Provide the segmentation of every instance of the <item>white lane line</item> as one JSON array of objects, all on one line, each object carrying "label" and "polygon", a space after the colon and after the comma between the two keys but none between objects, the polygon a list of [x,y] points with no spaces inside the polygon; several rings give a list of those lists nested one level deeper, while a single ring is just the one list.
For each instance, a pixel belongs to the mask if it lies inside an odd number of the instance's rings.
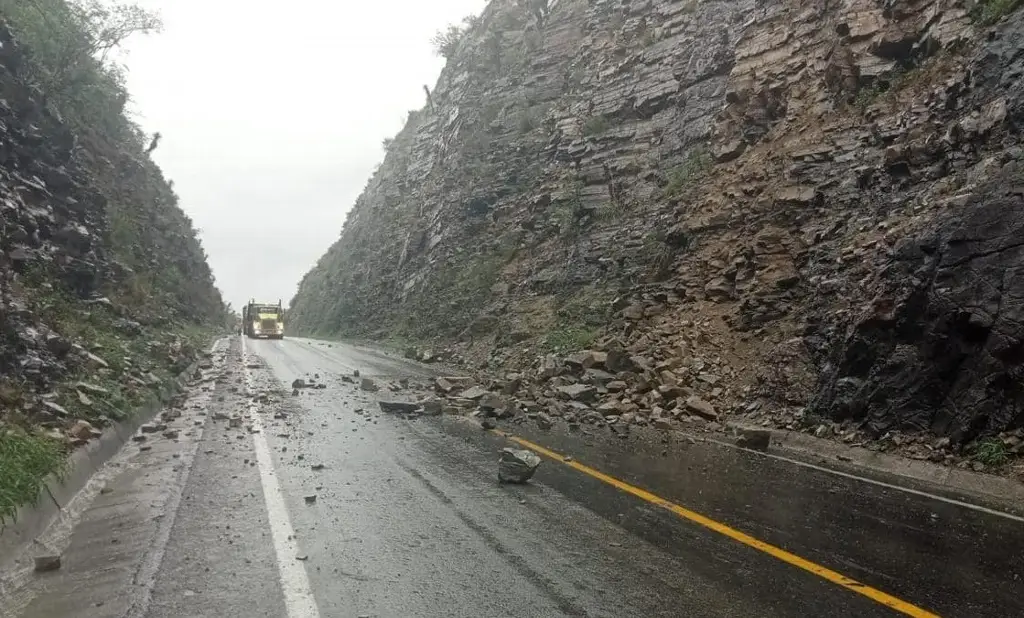
[{"label": "white lane line", "polygon": [[[253,429],[252,433],[258,467],[274,545],[288,618],[319,618],[320,614],[310,585],[304,563],[298,559],[300,552],[277,477],[274,470],[272,457],[259,413],[259,403],[250,401],[248,410]],[[247,366],[246,340],[242,337],[243,364],[247,393],[251,398],[254,394],[254,384],[252,375]]]}]

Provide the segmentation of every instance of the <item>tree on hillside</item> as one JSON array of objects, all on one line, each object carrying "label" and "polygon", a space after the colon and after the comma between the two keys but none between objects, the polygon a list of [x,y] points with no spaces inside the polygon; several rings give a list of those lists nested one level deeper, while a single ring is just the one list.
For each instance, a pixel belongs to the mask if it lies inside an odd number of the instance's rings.
[{"label": "tree on hillside", "polygon": [[454,24],[450,24],[443,30],[438,31],[430,40],[436,54],[449,60],[453,58],[456,50],[464,35],[465,31],[459,26]]},{"label": "tree on hillside", "polygon": [[128,98],[124,83],[123,67],[112,60],[111,55],[132,35],[158,32],[163,26],[158,15],[133,4],[107,2],[103,0],[0,0],[0,15],[7,20],[15,35],[30,50],[32,75],[39,84],[48,103],[77,125],[105,129],[110,135],[125,131],[125,124],[121,116]]}]

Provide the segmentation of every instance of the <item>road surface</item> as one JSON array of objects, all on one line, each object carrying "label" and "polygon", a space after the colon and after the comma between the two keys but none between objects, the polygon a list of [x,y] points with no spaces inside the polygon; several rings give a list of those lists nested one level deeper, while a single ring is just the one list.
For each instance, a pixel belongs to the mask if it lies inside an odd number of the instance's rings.
[{"label": "road surface", "polygon": [[[640,433],[628,438],[510,425],[498,436],[461,417],[402,418],[380,413],[374,399],[414,397],[416,384],[429,382],[432,369],[354,346],[305,340],[253,341],[225,340],[168,425],[179,435],[157,433],[127,446],[69,507],[67,515],[0,580],[1,613],[12,618],[101,617],[443,617],[922,616],[1024,616],[1024,521],[829,473],[718,444]],[[496,481],[496,454],[513,440],[536,447],[546,457],[530,485],[499,485]],[[63,553],[63,567],[53,573],[32,573],[30,557],[45,550]],[[290,393],[295,378],[313,378],[327,387]],[[384,387],[378,394],[362,391],[354,371]]]}]

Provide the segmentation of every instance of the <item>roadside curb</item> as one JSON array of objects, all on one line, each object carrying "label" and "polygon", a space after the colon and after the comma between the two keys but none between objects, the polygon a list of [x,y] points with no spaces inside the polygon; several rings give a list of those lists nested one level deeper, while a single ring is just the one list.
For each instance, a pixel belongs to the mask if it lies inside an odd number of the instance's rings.
[{"label": "roadside curb", "polygon": [[[11,521],[0,526],[0,569],[4,568],[13,559],[53,522],[75,495],[92,479],[93,475],[127,443],[139,428],[163,409],[172,396],[180,392],[201,363],[201,357],[192,363],[172,381],[159,389],[155,397],[137,409],[125,419],[106,427],[99,438],[72,452],[68,459],[68,468],[63,480],[54,474],[50,475],[41,489],[36,504],[24,505],[18,509]],[[222,339],[217,337],[213,346]]]},{"label": "roadside curb", "polygon": [[[797,432],[780,429],[768,429],[771,434],[771,445],[764,455],[791,459],[797,462],[821,467],[834,472],[863,477],[868,480],[935,494],[946,498],[976,501],[979,505],[1017,515],[1024,514],[1024,484],[1003,477],[940,465],[927,461],[909,459],[904,457],[838,443]],[[727,431],[730,436],[744,429],[767,429],[759,426],[729,423]],[[734,440],[718,440],[702,436],[711,441],[738,448]]]}]

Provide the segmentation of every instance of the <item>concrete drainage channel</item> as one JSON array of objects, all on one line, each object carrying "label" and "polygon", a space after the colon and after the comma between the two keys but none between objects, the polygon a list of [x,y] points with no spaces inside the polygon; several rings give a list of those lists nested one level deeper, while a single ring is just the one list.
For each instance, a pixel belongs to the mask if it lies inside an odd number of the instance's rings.
[{"label": "concrete drainage channel", "polygon": [[[0,571],[8,567],[35,539],[52,525],[59,525],[67,507],[78,493],[84,488],[98,471],[129,441],[142,425],[153,419],[173,396],[182,391],[185,385],[200,365],[201,361],[196,360],[172,382],[160,390],[156,399],[137,410],[125,420],[112,424],[104,429],[100,437],[72,453],[69,459],[67,472],[62,479],[52,474],[41,490],[36,504],[20,507],[13,520],[0,524]],[[227,345],[228,339],[220,338],[210,347],[210,354]]]}]

